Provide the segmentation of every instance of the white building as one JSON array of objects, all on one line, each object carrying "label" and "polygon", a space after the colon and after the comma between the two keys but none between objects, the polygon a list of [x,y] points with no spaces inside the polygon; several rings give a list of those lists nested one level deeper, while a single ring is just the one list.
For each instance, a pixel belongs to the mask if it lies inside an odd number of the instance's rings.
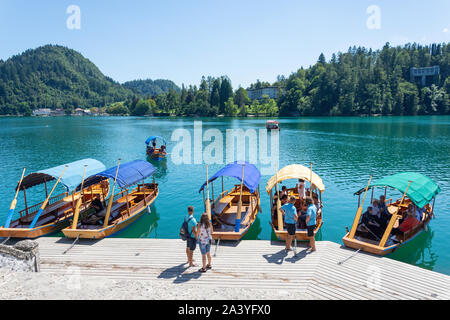
[{"label": "white building", "polygon": [[51,109],[47,108],[43,108],[41,109],[37,109],[33,111],[33,116],[50,116],[50,115],[52,111]]},{"label": "white building", "polygon": [[256,99],[259,100],[261,99],[263,95],[265,95],[269,96],[269,98],[273,99],[277,99],[278,97],[279,92],[280,88],[283,94],[284,93],[284,89],[279,87],[263,87],[265,88],[255,89],[248,89],[247,91],[249,99],[254,100]]}]

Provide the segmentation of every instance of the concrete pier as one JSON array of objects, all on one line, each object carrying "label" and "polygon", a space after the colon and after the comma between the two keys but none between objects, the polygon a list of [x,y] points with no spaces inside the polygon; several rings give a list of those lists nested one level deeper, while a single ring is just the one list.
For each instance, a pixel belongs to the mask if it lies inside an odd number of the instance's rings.
[{"label": "concrete pier", "polygon": [[[292,252],[284,253],[284,243],[265,241],[242,241],[238,243],[221,243],[213,260],[213,270],[200,274],[198,268],[187,268],[185,252],[185,242],[178,240],[148,239],[106,239],[99,241],[81,241],[67,252],[63,254],[72,244],[72,240],[57,238],[39,238],[41,273],[63,275],[74,268],[79,270],[81,276],[91,276],[119,280],[149,280],[165,282],[172,284],[189,284],[199,287],[256,289],[296,291],[311,299],[450,299],[450,280],[449,276],[383,257],[379,257],[347,249],[338,244],[325,241],[317,242],[317,252],[307,254],[305,244],[297,248],[297,256]],[[201,264],[201,253],[197,250],[194,257],[197,264]],[[214,245],[211,250],[213,255],[215,250]]]}]

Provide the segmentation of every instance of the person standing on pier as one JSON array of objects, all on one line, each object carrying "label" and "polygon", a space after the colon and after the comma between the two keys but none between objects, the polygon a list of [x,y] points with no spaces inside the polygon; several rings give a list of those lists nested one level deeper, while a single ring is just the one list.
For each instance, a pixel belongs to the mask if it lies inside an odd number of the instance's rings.
[{"label": "person standing on pier", "polygon": [[288,234],[286,240],[286,249],[285,247],[286,252],[290,251],[292,242],[294,239],[296,232],[296,224],[298,219],[297,210],[295,206],[296,199],[295,197],[291,197],[288,203],[282,206],[280,210],[284,213],[285,217],[285,223],[287,228]]},{"label": "person standing on pier", "polygon": [[308,234],[308,238],[310,239],[310,252],[312,252],[316,251],[315,242],[315,238],[314,231],[316,227],[317,221],[316,222],[317,212],[317,208],[313,203],[312,199],[310,198],[306,198],[306,204],[307,208],[306,217],[306,222]]},{"label": "person standing on pier", "polygon": [[[212,226],[209,220],[208,214],[204,213],[201,217],[199,226],[198,227],[198,236],[199,246],[202,256],[202,261],[203,267],[198,271],[203,273],[212,268],[211,263],[211,254],[210,254],[212,235]],[[206,263],[208,259],[208,264]]]},{"label": "person standing on pier", "polygon": [[188,228],[188,233],[186,253],[188,261],[189,266],[191,267],[195,267],[193,256],[197,243],[197,222],[193,215],[194,215],[194,207],[189,205],[188,210],[188,215],[186,216],[184,221],[187,222]]}]

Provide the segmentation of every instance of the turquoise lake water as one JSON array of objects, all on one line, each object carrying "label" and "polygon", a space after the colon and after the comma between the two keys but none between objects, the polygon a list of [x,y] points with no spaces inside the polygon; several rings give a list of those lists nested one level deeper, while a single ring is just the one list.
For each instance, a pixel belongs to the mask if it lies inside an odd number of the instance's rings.
[{"label": "turquoise lake water", "polygon": [[[290,164],[299,163],[307,166],[312,162],[314,171],[321,177],[326,187],[323,197],[324,224],[318,239],[340,243],[346,226],[351,226],[357,208],[358,198],[352,194],[367,185],[370,173],[374,175],[374,179],[404,171],[415,171],[425,174],[439,184],[442,190],[437,197],[435,208],[436,218],[431,221],[428,231],[388,257],[450,275],[450,186],[450,116],[434,117],[317,118],[281,119],[280,146],[279,158],[280,168]],[[147,118],[113,117],[62,117],[58,118],[0,118],[1,177],[0,224],[4,223],[14,192],[14,188],[25,166],[28,173],[86,158],[92,158],[102,161],[108,168],[116,165],[119,157],[124,162],[139,159],[147,160],[144,141],[151,135],[160,135],[170,140],[174,129],[185,128],[193,135],[194,121],[202,121],[203,131],[216,128],[224,134],[227,129],[264,129],[267,119]],[[178,238],[181,221],[188,205],[195,205],[197,219],[203,210],[202,195],[197,192],[205,180],[205,164],[191,164],[175,165],[170,155],[167,161],[157,164],[157,181],[160,185],[160,194],[152,210],[152,214],[147,214],[115,237],[140,238]],[[262,212],[245,238],[267,240],[274,238],[269,222],[269,197],[264,190],[270,175],[263,175],[261,179]],[[28,202],[42,200],[43,188],[37,187],[27,192]],[[221,165],[211,165],[210,175],[221,169]],[[225,180],[226,188],[239,181],[230,178]],[[221,192],[221,186],[219,181],[215,187],[215,197]],[[402,197],[398,192],[390,192],[387,196]],[[167,148],[171,152],[176,143],[172,141]],[[23,198],[20,194],[18,208],[22,208]],[[246,153],[258,152],[254,145]],[[384,192],[380,190],[374,194],[377,198]]]}]

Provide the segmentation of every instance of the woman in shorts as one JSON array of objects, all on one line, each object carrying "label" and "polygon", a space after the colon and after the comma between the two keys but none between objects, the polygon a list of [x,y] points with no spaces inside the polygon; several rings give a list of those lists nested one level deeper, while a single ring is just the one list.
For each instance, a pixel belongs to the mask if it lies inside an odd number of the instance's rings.
[{"label": "woman in shorts", "polygon": [[[211,265],[211,254],[210,254],[212,235],[212,226],[206,213],[201,216],[200,222],[198,226],[199,233],[198,234],[198,238],[199,246],[202,256],[203,267],[198,271],[203,273],[212,268]],[[208,264],[205,263],[208,259]]]}]

